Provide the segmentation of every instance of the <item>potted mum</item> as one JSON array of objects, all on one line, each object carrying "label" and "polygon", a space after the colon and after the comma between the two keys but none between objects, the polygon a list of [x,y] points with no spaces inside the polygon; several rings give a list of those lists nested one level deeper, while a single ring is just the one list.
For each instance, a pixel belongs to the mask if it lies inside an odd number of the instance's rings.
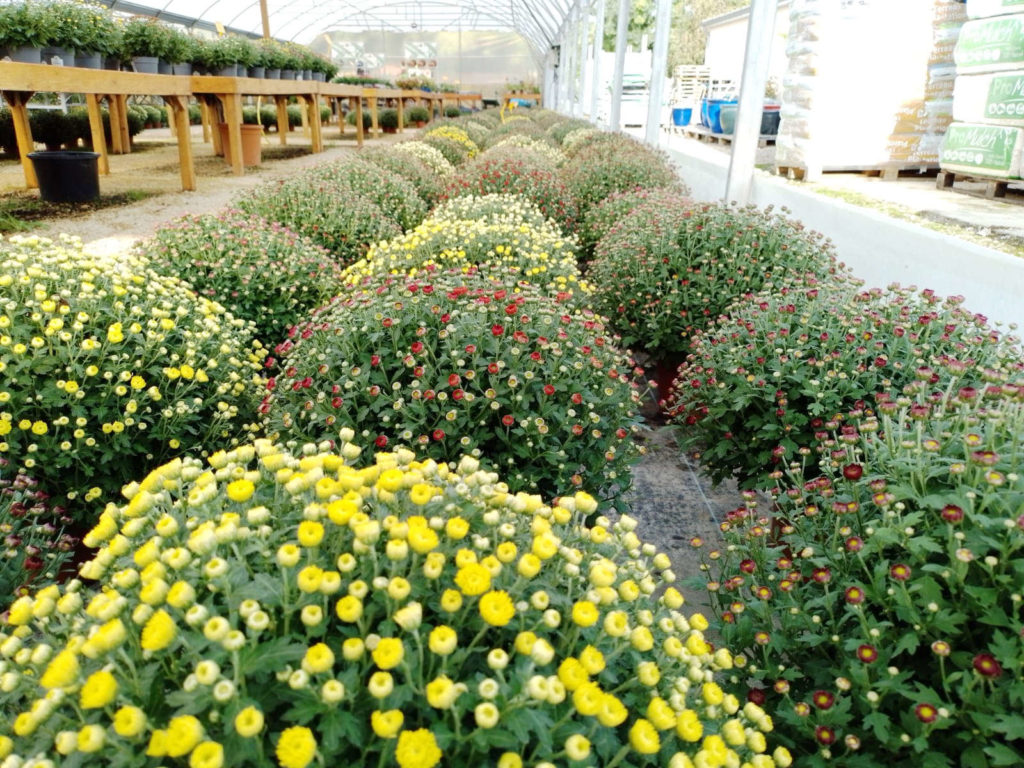
[{"label": "potted mum", "polygon": [[135,72],[158,74],[160,70],[160,59],[165,60],[171,47],[171,32],[165,25],[153,19],[136,17],[127,21],[123,27],[122,46],[122,60],[131,60]]},{"label": "potted mum", "polygon": [[430,114],[426,108],[421,106],[414,106],[405,111],[408,119],[415,127],[420,128],[424,127],[429,120]]},{"label": "potted mum", "polygon": [[33,2],[22,2],[0,6],[0,50],[13,61],[27,63],[41,63],[42,46],[50,42],[54,29],[51,17],[40,4]]}]

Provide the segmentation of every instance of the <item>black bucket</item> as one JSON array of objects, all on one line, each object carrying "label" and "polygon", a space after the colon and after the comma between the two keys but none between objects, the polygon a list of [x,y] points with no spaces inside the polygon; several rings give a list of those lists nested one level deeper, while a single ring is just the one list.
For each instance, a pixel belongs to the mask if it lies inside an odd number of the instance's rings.
[{"label": "black bucket", "polygon": [[48,151],[46,152],[33,152],[28,155],[32,162],[39,184],[41,200],[51,202],[86,202],[95,200],[100,196],[98,165],[99,153],[84,151]]}]

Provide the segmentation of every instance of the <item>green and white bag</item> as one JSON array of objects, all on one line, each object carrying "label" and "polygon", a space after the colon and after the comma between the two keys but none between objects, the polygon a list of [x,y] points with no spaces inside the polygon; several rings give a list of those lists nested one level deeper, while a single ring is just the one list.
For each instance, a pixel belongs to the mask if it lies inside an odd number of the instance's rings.
[{"label": "green and white bag", "polygon": [[1021,178],[1021,163],[1024,150],[1024,129],[973,123],[954,123],[946,132],[940,156],[940,164],[943,170],[999,178]]},{"label": "green and white bag", "polygon": [[954,54],[958,74],[968,74],[1019,69],[1024,69],[1024,13],[1006,16],[998,16],[970,21],[963,25]]}]

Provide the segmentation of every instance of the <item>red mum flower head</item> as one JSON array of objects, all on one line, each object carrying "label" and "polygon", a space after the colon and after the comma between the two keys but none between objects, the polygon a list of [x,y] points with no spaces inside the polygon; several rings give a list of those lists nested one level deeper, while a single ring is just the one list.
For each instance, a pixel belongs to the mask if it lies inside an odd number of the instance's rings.
[{"label": "red mum flower head", "polygon": [[831,708],[835,701],[835,696],[830,692],[822,690],[816,690],[812,696],[812,701],[815,707],[822,710],[827,710]]},{"label": "red mum flower head", "polygon": [[878,659],[878,651],[873,645],[867,644],[863,644],[858,647],[856,653],[858,659],[865,663],[872,663]]},{"label": "red mum flower head", "polygon": [[973,660],[973,667],[981,676],[993,679],[1000,677],[1003,671],[1001,666],[993,655],[986,653],[982,653],[975,656]]},{"label": "red mum flower head", "polygon": [[830,582],[831,578],[831,572],[829,568],[825,567],[814,568],[812,574],[812,578],[815,582],[824,584]]},{"label": "red mum flower head", "polygon": [[746,573],[751,574],[755,572],[756,568],[756,564],[754,560],[750,559],[744,559],[739,566],[740,570]]},{"label": "red mum flower head", "polygon": [[861,537],[853,536],[846,539],[845,545],[848,552],[858,552],[863,549],[864,543]]},{"label": "red mum flower head", "polygon": [[504,332],[504,326],[500,324],[494,324],[491,329],[492,335],[496,337],[500,337]]},{"label": "red mum flower head", "polygon": [[388,439],[386,435],[381,435],[376,438],[375,443],[376,446],[382,448],[388,445]]},{"label": "red mum flower head", "polygon": [[849,464],[844,467],[843,472],[843,476],[848,480],[855,481],[860,479],[863,475],[863,467],[858,464]]},{"label": "red mum flower head", "polygon": [[422,351],[424,347],[423,343],[419,341],[416,341],[411,344],[410,351],[414,354],[418,354]]},{"label": "red mum flower head", "polygon": [[932,723],[937,719],[938,711],[933,705],[925,703],[916,704],[914,711],[917,718],[923,723]]},{"label": "red mum flower head", "polygon": [[822,746],[829,746],[836,742],[836,734],[834,729],[828,726],[822,725],[818,725],[815,729],[815,738]]},{"label": "red mum flower head", "polygon": [[901,581],[907,581],[910,577],[912,572],[910,567],[908,565],[901,563],[897,563],[890,567],[890,575],[894,580]]},{"label": "red mum flower head", "polygon": [[865,595],[862,589],[857,586],[850,586],[845,591],[845,598],[847,603],[854,605],[858,605],[864,602]]},{"label": "red mum flower head", "polygon": [[956,505],[949,504],[945,506],[941,511],[941,517],[946,521],[953,524],[961,522],[964,517],[964,512],[962,508]]},{"label": "red mum flower head", "polygon": [[747,699],[748,701],[762,707],[765,703],[767,698],[764,690],[760,688],[752,688],[748,690]]},{"label": "red mum flower head", "polygon": [[546,384],[543,389],[544,394],[549,396],[555,394],[555,389],[554,385]]},{"label": "red mum flower head", "polygon": [[515,422],[514,416],[507,414],[502,417],[502,423],[507,427],[511,427]]},{"label": "red mum flower head", "polygon": [[770,636],[768,632],[763,631],[755,632],[754,637],[755,642],[760,645],[767,645],[770,641]]},{"label": "red mum flower head", "polygon": [[457,387],[461,383],[461,379],[459,375],[452,373],[448,378],[448,383],[450,387]]},{"label": "red mum flower head", "polygon": [[440,441],[445,438],[445,434],[444,430],[440,429],[435,429],[432,434],[433,439],[436,441]]}]

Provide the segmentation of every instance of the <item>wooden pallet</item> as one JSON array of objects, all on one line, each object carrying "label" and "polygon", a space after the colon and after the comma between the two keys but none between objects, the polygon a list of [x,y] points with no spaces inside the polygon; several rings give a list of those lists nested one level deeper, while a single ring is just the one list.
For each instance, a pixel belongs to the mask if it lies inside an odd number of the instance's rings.
[{"label": "wooden pallet", "polygon": [[886,181],[894,181],[900,178],[900,173],[912,173],[917,176],[930,174],[938,171],[938,167],[925,164],[886,164],[873,167],[855,166],[828,166],[821,168],[813,168],[779,165],[775,169],[776,175],[784,176],[791,180],[808,181],[820,181],[823,173],[839,172],[844,173],[859,173],[869,176],[876,176]]},{"label": "wooden pallet", "polygon": [[[699,125],[687,125],[680,128],[684,135],[704,142],[722,144],[732,144],[734,137],[732,134],[725,134],[715,133],[705,126]],[[775,144],[776,140],[776,136],[772,135],[760,135],[758,142],[759,147],[764,147]]]},{"label": "wooden pallet", "polygon": [[[936,181],[937,188],[941,190],[947,189],[967,194],[982,196],[988,199],[998,199],[1019,204],[1024,204],[1024,200],[1012,199],[1007,199],[1007,192],[1012,184],[1016,185],[1012,188],[1017,191],[1024,191],[1019,185],[1024,185],[1020,180],[1014,180],[962,174],[943,170],[939,172]],[[985,190],[980,193],[956,187],[957,182],[963,183],[968,182],[985,184]]]}]

